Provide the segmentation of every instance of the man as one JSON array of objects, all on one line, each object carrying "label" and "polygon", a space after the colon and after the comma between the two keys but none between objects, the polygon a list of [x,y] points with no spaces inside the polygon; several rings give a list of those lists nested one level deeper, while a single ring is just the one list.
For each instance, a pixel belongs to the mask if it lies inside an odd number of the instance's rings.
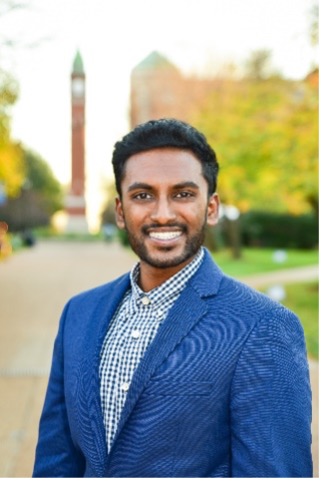
[{"label": "man", "polygon": [[311,397],[303,331],[297,316],[272,300],[223,274],[202,244],[206,225],[214,226],[217,221],[219,199],[215,192],[218,167],[216,156],[203,135],[191,126],[173,119],[161,119],[138,126],[114,146],[113,161],[117,189],[116,218],[118,227],[126,230],[133,250],[140,260],[131,272],[103,286],[74,297],[64,309],[55,345],[51,373],[41,421],[34,476],[44,477],[310,477],[312,473],[311,450]]}]

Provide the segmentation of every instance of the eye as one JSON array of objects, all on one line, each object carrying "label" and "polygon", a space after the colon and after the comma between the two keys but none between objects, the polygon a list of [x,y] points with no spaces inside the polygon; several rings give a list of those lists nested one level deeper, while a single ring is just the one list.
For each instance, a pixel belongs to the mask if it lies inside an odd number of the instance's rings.
[{"label": "eye", "polygon": [[150,193],[146,192],[142,192],[135,194],[133,197],[133,199],[138,200],[148,200],[152,199],[152,195]]},{"label": "eye", "polygon": [[194,193],[186,191],[183,191],[176,193],[174,197],[180,199],[184,199],[194,197]]}]

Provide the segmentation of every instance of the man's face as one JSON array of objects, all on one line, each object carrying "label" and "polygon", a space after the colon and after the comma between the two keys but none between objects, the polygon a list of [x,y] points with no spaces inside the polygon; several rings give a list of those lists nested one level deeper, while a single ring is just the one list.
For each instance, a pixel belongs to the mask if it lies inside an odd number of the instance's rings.
[{"label": "man's face", "polygon": [[116,199],[116,216],[118,228],[126,228],[132,249],[139,257],[142,263],[158,269],[173,268],[181,268],[191,261],[199,249],[203,242],[206,225],[215,225],[217,221],[218,205],[217,195],[208,196],[208,188],[207,183],[202,174],[202,167],[200,163],[191,151],[174,148],[158,148],[132,155],[126,162],[124,178],[121,183],[122,199]]}]

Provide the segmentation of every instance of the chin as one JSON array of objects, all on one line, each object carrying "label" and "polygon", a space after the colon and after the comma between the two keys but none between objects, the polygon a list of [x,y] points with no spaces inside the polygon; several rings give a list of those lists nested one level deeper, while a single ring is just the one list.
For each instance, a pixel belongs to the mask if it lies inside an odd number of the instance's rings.
[{"label": "chin", "polygon": [[142,261],[151,266],[156,268],[163,269],[174,268],[179,266],[186,262],[190,261],[194,257],[197,252],[191,253],[192,252],[186,253],[186,252],[176,255],[171,253],[171,250],[165,250],[165,252],[159,256],[158,255],[154,256],[148,254],[144,256],[139,256]]},{"label": "chin", "polygon": [[128,231],[128,238],[132,249],[143,263],[144,263],[155,268],[162,269],[175,268],[185,263],[188,263],[198,252],[204,241],[204,229],[202,229],[193,236],[187,238],[186,241],[176,246],[153,247],[148,243],[146,243],[144,238],[141,239],[134,236]]}]

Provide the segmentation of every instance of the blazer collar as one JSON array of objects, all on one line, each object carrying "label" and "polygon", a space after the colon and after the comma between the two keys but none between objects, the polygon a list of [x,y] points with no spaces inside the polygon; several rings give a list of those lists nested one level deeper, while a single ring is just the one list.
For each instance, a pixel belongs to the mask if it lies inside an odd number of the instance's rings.
[{"label": "blazer collar", "polygon": [[211,253],[204,247],[204,251],[205,253],[202,265],[195,275],[191,279],[188,284],[198,293],[201,298],[205,298],[207,297],[216,295],[219,289],[222,279],[224,275],[221,269],[217,266],[212,257]]}]

